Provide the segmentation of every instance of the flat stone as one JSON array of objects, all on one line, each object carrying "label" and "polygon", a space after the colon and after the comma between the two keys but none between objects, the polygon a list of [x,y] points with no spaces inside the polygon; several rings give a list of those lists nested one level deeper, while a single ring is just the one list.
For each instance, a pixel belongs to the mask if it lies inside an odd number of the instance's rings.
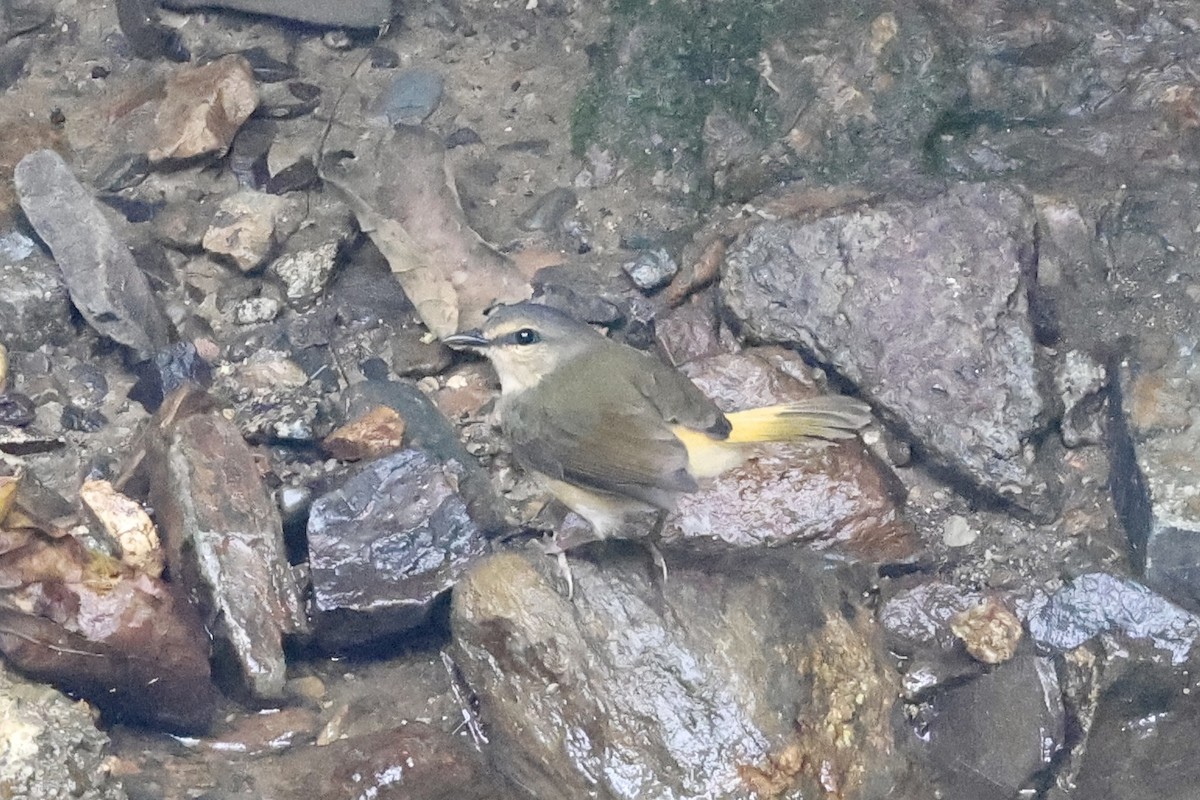
[{"label": "flat stone", "polygon": [[307,631],[303,600],[287,559],[279,513],[264,486],[255,458],[235,426],[219,414],[201,413],[182,419],[162,444],[161,466],[153,471],[151,494],[168,555],[168,566],[175,580],[186,584],[198,595],[217,639],[233,653],[245,688],[257,699],[283,698],[286,672],[282,637]]},{"label": "flat stone", "polygon": [[407,449],[373,462],[337,490],[314,501],[308,523],[309,560],[316,614],[316,634],[324,647],[336,651],[398,634],[424,624],[437,601],[456,583],[467,567],[485,548],[482,532],[469,515],[465,501],[455,492],[441,465],[421,450]]},{"label": "flat stone", "polygon": [[355,28],[376,28],[387,22],[393,13],[392,0],[340,0],[336,4],[319,0],[165,0],[163,5],[180,10],[190,10],[215,7],[251,13],[267,15],[321,25]]},{"label": "flat stone", "polygon": [[944,796],[989,800],[1010,800],[1040,772],[1048,768],[1064,741],[1064,709],[1052,660],[1024,654],[1002,664],[962,686],[946,690],[934,698],[928,735],[929,756],[940,773]]},{"label": "flat stone", "polygon": [[251,65],[241,55],[228,55],[201,66],[185,66],[168,78],[165,97],[161,102],[155,116],[155,143],[148,155],[153,162],[169,159],[187,159],[206,154],[223,155],[229,148],[241,125],[248,119],[260,102]]},{"label": "flat stone", "polygon": [[1049,409],[1039,392],[1040,374],[1032,326],[1027,313],[1025,268],[1034,251],[1034,217],[1029,202],[1009,189],[963,184],[929,200],[888,202],[873,208],[834,212],[818,220],[767,222],[750,231],[728,254],[720,284],[723,300],[751,337],[768,342],[797,344],[853,382],[918,443],[932,463],[964,476],[985,491],[1038,514],[1049,515],[1053,505],[1044,479],[1030,456],[1028,445],[1046,425]]},{"label": "flat stone", "polygon": [[77,180],[62,157],[50,150],[38,150],[22,159],[15,170],[15,181],[22,208],[40,237],[49,247],[62,272],[73,303],[90,325],[100,333],[131,349],[142,359],[168,344],[169,325],[144,274],[139,268],[127,245],[112,226],[91,193]]},{"label": "flat stone", "polygon": [[1181,333],[1168,342],[1145,339],[1118,375],[1122,416],[1112,428],[1113,495],[1130,540],[1136,566],[1142,567],[1147,584],[1194,610],[1200,610],[1200,410],[1200,337]]}]

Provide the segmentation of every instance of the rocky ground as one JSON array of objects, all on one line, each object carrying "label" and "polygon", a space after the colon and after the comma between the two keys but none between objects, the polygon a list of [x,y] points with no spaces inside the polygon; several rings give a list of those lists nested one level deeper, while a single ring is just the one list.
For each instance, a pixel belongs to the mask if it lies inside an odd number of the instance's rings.
[{"label": "rocky ground", "polygon": [[[458,0],[393,7],[391,0],[167,2],[0,1],[0,796],[39,798],[869,798],[1182,800],[1194,797],[1200,614],[1200,224],[1200,80],[1194,75],[1200,3],[756,3]],[[573,552],[574,596],[534,540],[568,520],[513,464],[491,414],[497,386],[487,364],[443,348],[437,337],[476,323],[491,304],[534,296],[671,361],[728,410],[840,391],[869,401],[877,421],[850,444],[773,448],[682,500],[664,527],[665,583],[640,545],[612,541]]]}]

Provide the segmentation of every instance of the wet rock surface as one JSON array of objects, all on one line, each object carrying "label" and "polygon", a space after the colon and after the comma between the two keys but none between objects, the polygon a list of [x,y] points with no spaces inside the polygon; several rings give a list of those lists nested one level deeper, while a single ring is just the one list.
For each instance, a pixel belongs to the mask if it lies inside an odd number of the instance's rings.
[{"label": "wet rock surface", "polygon": [[930,200],[900,203],[833,215],[812,223],[764,223],[729,253],[721,286],[725,302],[751,335],[765,341],[799,345],[849,379],[920,442],[930,461],[1030,510],[1047,513],[1046,485],[1027,456],[1026,445],[1043,427],[1048,410],[1039,390],[1038,357],[1026,305],[1024,272],[1033,253],[1033,214],[1027,202],[1018,193],[998,188],[962,185]]},{"label": "wet rock surface", "polygon": [[119,779],[113,776],[105,763],[108,737],[97,729],[86,707],[47,686],[30,683],[0,667],[0,741],[4,742],[0,764],[0,791],[11,797],[34,797],[56,800],[75,798],[82,800],[123,800],[127,797]]},{"label": "wet rock surface", "polygon": [[278,511],[265,491],[252,454],[235,427],[219,415],[201,413],[182,419],[159,446],[151,489],[161,521],[171,570],[188,581],[197,593],[218,641],[234,654],[245,690],[258,699],[277,699],[282,696],[286,674],[282,637],[307,630],[299,587],[287,561]]},{"label": "wet rock surface", "polygon": [[393,637],[427,622],[439,599],[443,598],[485,546],[483,534],[443,470],[442,465],[420,450],[407,449],[369,464],[337,491],[316,500],[309,515],[307,536],[316,620],[316,636],[326,648],[334,651]]},{"label": "wet rock surface", "polygon": [[[576,592],[573,603],[556,593],[543,558],[514,554],[497,555],[477,566],[455,592],[452,615],[458,666],[479,695],[481,719],[489,737],[494,765],[535,796],[589,795],[606,797],[689,796],[736,797],[757,786],[769,795],[812,790],[824,779],[844,796],[890,796],[913,779],[885,724],[895,704],[895,686],[869,619],[850,605],[818,563],[781,556],[723,563],[696,576],[678,568],[664,585],[655,585],[648,559],[609,553],[600,565],[578,559],[574,565]],[[772,620],[772,629],[749,625],[749,617]]]},{"label": "wet rock surface", "polygon": [[[333,3],[64,1],[0,3],[0,628],[5,664],[86,702],[34,740],[16,795],[140,798],[743,796],[1125,798],[1194,796],[1196,577],[1194,464],[1200,243],[1196,148],[1195,9],[1185,3],[830,5],[576,2]],[[742,467],[683,499],[665,530],[666,584],[637,545],[588,545],[570,557],[578,594],[568,603],[555,564],[523,540],[567,523],[510,454],[495,425],[496,376],[486,362],[441,346],[437,336],[476,323],[492,302],[533,294],[683,368],[726,409],[838,391],[871,400],[877,417],[857,441],[826,448],[762,448]],[[249,542],[216,533],[181,559],[176,516]],[[335,587],[357,621],[342,625],[316,601]],[[435,545],[400,529],[472,534]],[[320,537],[311,525],[366,497]],[[23,703],[24,689],[0,682],[0,704]]]}]

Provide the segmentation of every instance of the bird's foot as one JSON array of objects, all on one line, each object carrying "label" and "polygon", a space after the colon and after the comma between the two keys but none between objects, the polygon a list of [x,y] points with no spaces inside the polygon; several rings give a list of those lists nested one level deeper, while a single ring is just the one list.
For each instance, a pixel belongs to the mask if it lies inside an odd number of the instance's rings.
[{"label": "bird's foot", "polygon": [[556,557],[559,573],[567,585],[567,599],[572,601],[574,588],[573,574],[569,565],[566,552],[567,548],[554,534],[539,541],[539,546],[546,555]]},{"label": "bird's foot", "polygon": [[665,586],[668,572],[665,560],[661,552],[654,543],[647,542],[646,546],[650,553],[654,564],[659,568],[662,576],[663,585]]}]

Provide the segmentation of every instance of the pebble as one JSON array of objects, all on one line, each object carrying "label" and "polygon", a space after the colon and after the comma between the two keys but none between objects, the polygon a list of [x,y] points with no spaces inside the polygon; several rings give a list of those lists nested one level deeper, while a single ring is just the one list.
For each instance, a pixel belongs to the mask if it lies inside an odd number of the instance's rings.
[{"label": "pebble", "polygon": [[644,292],[651,292],[666,286],[679,271],[679,265],[666,249],[660,248],[640,253],[634,261],[625,263],[623,268],[635,285]]},{"label": "pebble", "polygon": [[518,219],[517,223],[519,228],[526,231],[551,231],[556,229],[568,213],[574,209],[577,203],[577,196],[571,188],[560,187],[551,190],[545,194],[527,211]]},{"label": "pebble", "polygon": [[268,297],[256,297],[246,299],[237,304],[234,313],[235,321],[239,324],[252,324],[268,322],[274,319],[279,315],[281,308],[280,302],[274,298]]},{"label": "pebble", "polygon": [[431,70],[421,69],[410,69],[400,73],[393,81],[372,103],[371,110],[373,114],[385,117],[390,125],[402,124],[418,125],[430,116],[440,103],[444,88],[444,80],[441,74]]},{"label": "pebble", "polygon": [[24,395],[13,392],[8,394],[0,395],[0,426],[15,427],[23,427],[33,422],[36,416],[36,409],[31,399]]},{"label": "pebble", "polygon": [[972,528],[966,518],[960,515],[952,515],[945,522],[943,526],[943,543],[950,547],[965,547],[975,542],[978,537],[978,531]]}]

